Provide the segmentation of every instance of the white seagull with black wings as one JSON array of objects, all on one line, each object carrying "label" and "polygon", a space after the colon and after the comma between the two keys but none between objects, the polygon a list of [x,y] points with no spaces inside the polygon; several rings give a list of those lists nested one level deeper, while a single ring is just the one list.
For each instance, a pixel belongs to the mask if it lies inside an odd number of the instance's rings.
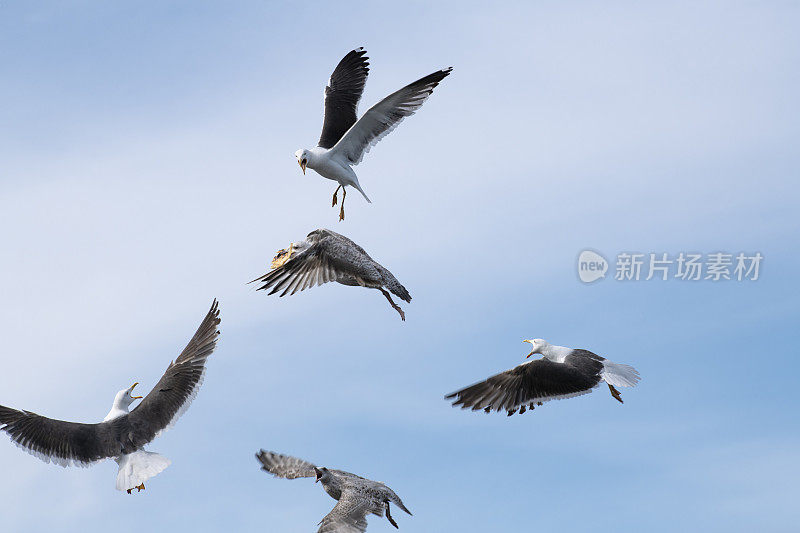
[{"label": "white seagull with black wings", "polygon": [[408,514],[412,515],[394,491],[381,482],[373,481],[345,471],[317,467],[310,463],[298,458],[261,450],[255,457],[262,465],[262,470],[281,478],[292,479],[303,477],[315,477],[317,482],[321,483],[326,493],[338,501],[332,511],[322,519],[317,533],[364,533],[367,528],[366,515],[373,514],[382,517],[385,513],[388,520],[397,529],[397,524],[390,514],[390,502]]},{"label": "white seagull with black wings", "polygon": [[271,264],[271,271],[251,282],[263,282],[257,290],[273,289],[267,294],[274,294],[282,290],[280,297],[332,281],[345,285],[379,289],[404,322],[405,316],[403,311],[392,299],[389,291],[408,303],[412,299],[405,286],[401,285],[390,271],[375,261],[359,246],[347,237],[326,229],[318,229],[309,233],[304,241],[297,243],[290,243],[289,247],[278,251]]},{"label": "white seagull with black wings", "polygon": [[[169,466],[170,460],[158,454],[144,451],[143,447],[164,431],[170,428],[185,411],[196,395],[203,381],[206,360],[214,350],[218,333],[217,326],[220,322],[218,304],[215,300],[202,323],[182,353],[170,364],[161,379],[146,397],[131,395],[136,383],[116,394],[111,410],[102,423],[79,423],[50,419],[28,411],[18,410],[0,405],[0,428],[9,434],[15,444],[46,462],[53,462],[65,467],[71,465],[86,466],[104,459],[113,458],[119,466],[115,487],[120,490],[144,489],[144,481],[156,475]],[[130,412],[129,407],[135,399],[142,399],[141,403]]]},{"label": "white seagull with black wings", "polygon": [[296,150],[295,155],[304,174],[307,167],[312,169],[322,176],[340,183],[333,195],[332,205],[336,206],[339,187],[343,192],[339,220],[344,220],[344,203],[346,195],[346,186],[352,186],[362,194],[367,201],[371,202],[360,186],[357,176],[351,167],[357,165],[372,147],[395,128],[406,117],[414,114],[432,93],[434,88],[452,71],[452,67],[434,72],[389,95],[371,108],[358,120],[357,107],[363,92],[369,70],[367,52],[361,47],[348,53],[335,68],[325,89],[325,113],[322,133],[316,148]]},{"label": "white seagull with black wings", "polygon": [[492,411],[506,411],[508,416],[526,411],[547,401],[565,399],[587,394],[599,385],[601,381],[606,382],[613,397],[622,403],[620,392],[614,387],[634,387],[640,379],[639,373],[631,366],[612,362],[587,350],[552,345],[542,339],[524,340],[532,345],[532,350],[526,357],[540,353],[543,358],[525,362],[514,368],[446,396],[445,399],[454,399],[453,405],[476,411],[482,409],[488,413]]}]

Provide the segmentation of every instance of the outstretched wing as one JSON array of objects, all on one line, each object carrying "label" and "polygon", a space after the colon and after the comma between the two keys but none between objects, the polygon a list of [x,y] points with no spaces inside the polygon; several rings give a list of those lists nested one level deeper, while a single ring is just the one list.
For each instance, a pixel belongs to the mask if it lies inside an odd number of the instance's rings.
[{"label": "outstretched wing", "polygon": [[99,424],[83,424],[47,418],[31,412],[0,406],[0,429],[6,431],[15,444],[48,463],[53,462],[62,466],[75,465],[86,466],[99,460],[120,455],[123,448],[118,441],[119,432],[113,421]]},{"label": "outstretched wing", "polygon": [[388,96],[367,111],[343,136],[331,150],[341,154],[353,165],[357,165],[372,147],[395,128],[406,117],[414,114],[422,105],[432,93],[434,88],[453,70],[450,68],[439,70],[416,81]]},{"label": "outstretched wing", "polygon": [[533,408],[536,403],[559,399],[569,398],[589,393],[599,382],[602,362],[586,362],[585,366],[576,366],[566,363],[555,363],[546,359],[539,359],[532,362],[525,363],[446,396],[445,399],[455,399],[452,404],[466,409],[492,411],[505,411],[511,416],[519,408],[521,414],[528,407]]},{"label": "outstretched wing", "polygon": [[292,257],[281,266],[254,280],[263,284],[256,290],[263,290],[271,288],[270,295],[281,291],[281,297],[318,285],[348,277],[370,280],[380,279],[380,275],[369,256],[359,247],[345,237],[327,230],[316,230],[309,234],[307,247]]},{"label": "outstretched wing", "polygon": [[201,381],[206,358],[213,351],[217,334],[216,326],[219,322],[216,300],[197,332],[178,359],[172,364],[156,386],[130,414],[97,424],[85,424],[52,419],[30,412],[0,406],[0,428],[8,433],[15,443],[46,462],[54,462],[63,466],[74,464],[84,466],[105,458],[114,457],[135,451],[151,440],[180,416],[196,393]]},{"label": "outstretched wing", "polygon": [[262,470],[281,478],[292,479],[304,477],[315,477],[314,465],[301,459],[294,457],[280,454],[262,449],[256,456],[257,460],[262,464]]},{"label": "outstretched wing", "polygon": [[142,446],[154,438],[161,432],[170,428],[187,409],[199,390],[205,374],[205,366],[207,359],[215,349],[218,335],[219,315],[218,303],[215,299],[208,313],[192,338],[177,359],[169,365],[163,376],[156,385],[133,411],[125,417],[132,428],[136,431],[138,446]]},{"label": "outstretched wing", "polygon": [[318,533],[362,533],[366,531],[367,527],[367,523],[366,516],[370,511],[372,507],[371,502],[352,490],[345,490],[332,510],[321,520]]},{"label": "outstretched wing", "polygon": [[334,70],[325,89],[325,114],[322,132],[318,145],[323,148],[329,149],[335,145],[346,131],[357,121],[357,107],[363,92],[369,69],[368,57],[362,47],[351,51],[342,59]]}]

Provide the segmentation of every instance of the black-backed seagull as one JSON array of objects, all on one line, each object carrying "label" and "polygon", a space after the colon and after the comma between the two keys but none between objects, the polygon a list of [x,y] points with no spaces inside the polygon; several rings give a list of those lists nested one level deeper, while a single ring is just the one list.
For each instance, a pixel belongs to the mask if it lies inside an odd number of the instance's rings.
[{"label": "black-backed seagull", "polygon": [[[156,453],[145,451],[143,447],[164,431],[170,428],[186,410],[202,385],[206,360],[214,350],[220,321],[216,299],[201,325],[178,358],[170,364],[160,380],[146,397],[131,395],[138,382],[116,394],[111,410],[101,423],[78,423],[47,418],[28,411],[14,409],[0,405],[0,428],[9,434],[15,444],[46,462],[53,462],[65,467],[70,465],[85,466],[107,458],[114,458],[119,466],[115,488],[131,493],[132,489],[144,490],[144,481],[162,472],[170,464],[170,460]],[[131,412],[129,407],[135,399],[143,399]]]},{"label": "black-backed seagull", "polygon": [[339,182],[331,201],[334,207],[337,203],[337,194],[340,187],[343,192],[339,220],[344,220],[344,203],[346,195],[346,186],[352,186],[362,194],[367,201],[371,202],[361,187],[356,174],[351,167],[357,165],[374,145],[390,132],[406,117],[415,113],[430,95],[435,87],[452,71],[452,67],[440,70],[426,76],[389,95],[367,111],[361,118],[357,120],[357,107],[363,91],[369,70],[368,56],[362,47],[348,53],[335,68],[325,89],[325,113],[322,133],[316,148],[296,150],[295,155],[304,174],[307,167],[324,177]]},{"label": "black-backed seagull", "polygon": [[299,458],[262,450],[255,455],[263,470],[277,477],[292,479],[303,477],[315,477],[327,493],[338,502],[330,513],[321,520],[318,533],[364,533],[367,528],[366,515],[372,514],[382,517],[385,512],[387,518],[394,527],[399,528],[390,513],[390,502],[408,514],[412,514],[393,490],[381,482],[373,481],[344,471],[318,467]]},{"label": "black-backed seagull", "polygon": [[256,290],[263,290],[271,288],[270,295],[282,291],[280,297],[332,281],[351,286],[360,286],[380,290],[404,321],[405,313],[392,299],[389,291],[408,303],[412,300],[409,292],[401,285],[390,271],[372,259],[362,248],[347,237],[326,229],[316,229],[308,234],[304,241],[297,243],[290,243],[289,247],[278,251],[271,264],[272,270],[252,282],[264,283]]},{"label": "black-backed seagull", "polygon": [[526,357],[540,353],[543,358],[525,362],[514,368],[448,395],[444,399],[454,399],[453,405],[487,412],[496,411],[506,411],[509,416],[535,406],[547,401],[576,397],[590,392],[602,382],[606,382],[613,397],[622,403],[620,392],[614,387],[634,387],[640,379],[639,373],[631,366],[612,362],[587,350],[552,345],[542,339],[524,340],[532,345],[532,350]]}]

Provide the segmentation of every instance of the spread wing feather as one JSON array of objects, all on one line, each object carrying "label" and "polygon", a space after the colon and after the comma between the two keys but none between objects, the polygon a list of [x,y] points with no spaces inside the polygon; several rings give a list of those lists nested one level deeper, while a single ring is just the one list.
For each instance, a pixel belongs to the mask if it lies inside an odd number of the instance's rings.
[{"label": "spread wing feather", "polygon": [[325,89],[325,112],[322,132],[318,145],[323,148],[329,149],[335,145],[346,131],[350,129],[357,120],[357,108],[364,89],[369,70],[367,53],[362,47],[351,51],[342,59],[334,70]]},{"label": "spread wing feather", "polygon": [[0,428],[8,433],[13,442],[46,462],[52,461],[63,466],[74,464],[84,466],[103,459],[133,452],[152,440],[157,434],[166,429],[183,413],[196,394],[202,380],[205,362],[215,347],[219,317],[218,304],[216,300],[195,334],[179,357],[171,364],[156,386],[131,413],[102,423],[88,424],[51,419],[31,412],[0,406]]},{"label": "spread wing feather", "polygon": [[574,397],[589,393],[600,382],[600,373],[603,367],[602,358],[580,357],[571,356],[563,363],[556,363],[543,358],[523,364],[448,395],[444,398],[454,400],[453,405],[466,409],[492,411],[506,411],[510,415],[520,408],[521,412],[529,405],[532,409],[535,403]]},{"label": "spread wing feather", "polygon": [[304,477],[315,477],[315,465],[296,457],[280,454],[262,449],[256,456],[257,460],[262,464],[262,470],[281,478],[294,479]]},{"label": "spread wing feather", "polygon": [[434,88],[452,71],[452,67],[437,71],[424,77],[389,95],[371,108],[349,129],[333,147],[330,151],[342,154],[352,165],[357,165],[371,148],[392,131],[405,118],[414,114],[422,105],[432,93]]}]

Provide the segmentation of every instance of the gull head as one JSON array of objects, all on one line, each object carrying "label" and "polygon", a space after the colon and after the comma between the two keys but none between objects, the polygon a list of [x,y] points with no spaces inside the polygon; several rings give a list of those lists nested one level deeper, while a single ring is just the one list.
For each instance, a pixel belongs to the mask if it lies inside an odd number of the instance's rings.
[{"label": "gull head", "polygon": [[126,411],[134,400],[143,398],[141,396],[133,396],[133,389],[139,384],[136,382],[128,388],[121,390],[116,394],[113,406]]},{"label": "gull head", "polygon": [[321,468],[314,467],[316,478],[315,483],[321,481],[324,483],[329,479],[330,475],[328,469],[324,467],[320,469]]},{"label": "gull head", "polygon": [[548,345],[547,341],[538,337],[537,339],[527,340],[529,339],[523,340],[523,342],[530,343],[532,347],[531,352],[525,357],[528,358],[533,355],[538,353],[542,353],[543,348]]},{"label": "gull head", "polygon": [[309,151],[305,149],[300,149],[295,152],[295,156],[304,174],[305,174],[305,170],[308,163],[309,155]]}]

